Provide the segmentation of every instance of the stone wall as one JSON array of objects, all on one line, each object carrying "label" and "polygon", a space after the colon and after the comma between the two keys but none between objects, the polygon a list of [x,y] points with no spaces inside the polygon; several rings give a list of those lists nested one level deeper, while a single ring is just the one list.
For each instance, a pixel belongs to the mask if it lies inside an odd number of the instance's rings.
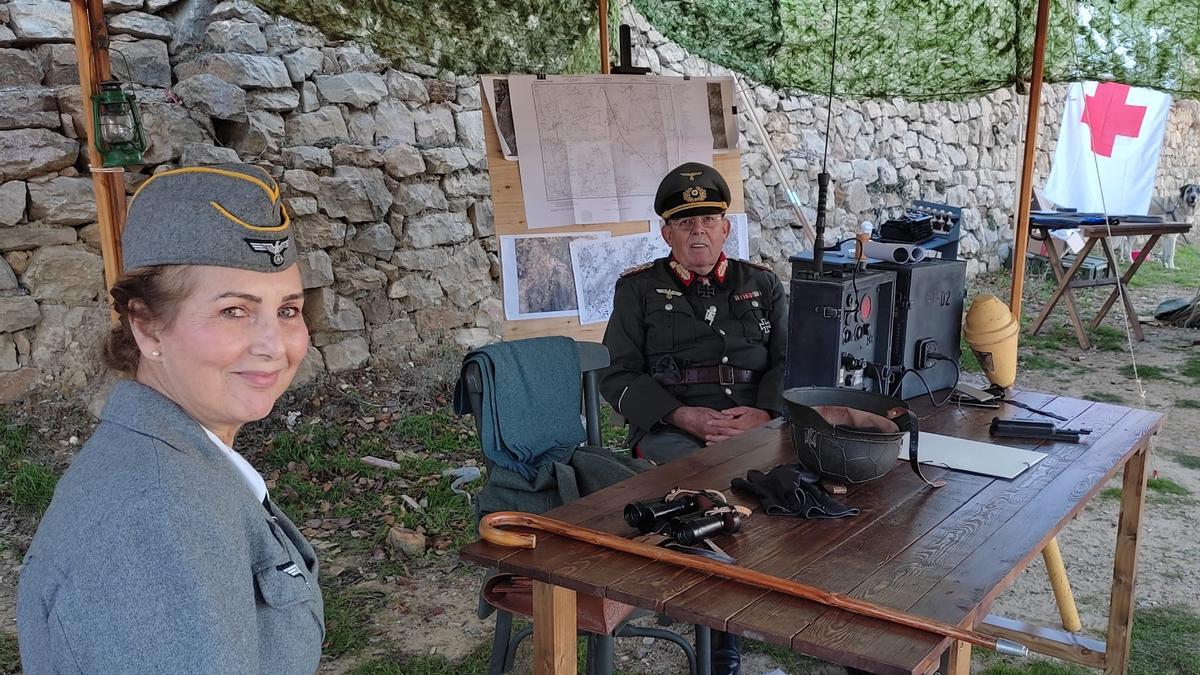
[{"label": "stone wall", "polygon": [[[150,146],[142,172],[126,174],[129,194],[152,172],[173,166],[238,161],[262,164],[282,183],[303,250],[302,269],[313,344],[303,374],[401,363],[439,341],[475,346],[497,335],[502,315],[477,80],[418,63],[388,64],[366,47],[327,39],[317,29],[267,14],[247,0],[107,0],[115,74],[135,83]],[[0,400],[13,400],[36,388],[85,394],[102,378],[96,348],[108,325],[94,203],[81,142],[85,138],[68,4],[63,0],[0,0]],[[1005,90],[960,103],[835,102],[829,167],[835,183],[830,222],[843,232],[921,198],[967,206],[962,250],[972,274],[998,268],[1009,240],[1024,102]],[[824,143],[824,98],[755,88],[754,99],[783,158],[785,174],[807,204],[815,204],[815,182]],[[756,138],[743,121],[743,170],[754,254],[786,274],[786,257],[801,248],[779,182]],[[1196,177],[1195,102],[1176,102],[1162,162],[1160,182],[1170,190]],[[658,73],[726,74],[669,43],[626,6],[624,19],[635,26],[635,57]],[[1057,127],[1058,88],[1048,92],[1039,170],[1046,171]]]},{"label": "stone wall", "polygon": [[[281,181],[303,251],[302,268],[312,345],[303,374],[402,363],[426,346],[449,339],[465,346],[483,343],[497,330],[501,314],[477,78],[457,76],[423,64],[390,64],[360,46],[328,40],[313,28],[268,15],[247,0],[108,0],[113,70],[123,80],[135,82],[150,148],[142,172],[127,174],[129,194],[152,172],[175,166],[240,161],[263,164]],[[71,392],[89,389],[101,374],[96,348],[108,327],[94,201],[81,144],[85,140],[68,3],[62,0],[13,0],[0,4],[0,272],[0,400],[12,400],[39,386]]]}]

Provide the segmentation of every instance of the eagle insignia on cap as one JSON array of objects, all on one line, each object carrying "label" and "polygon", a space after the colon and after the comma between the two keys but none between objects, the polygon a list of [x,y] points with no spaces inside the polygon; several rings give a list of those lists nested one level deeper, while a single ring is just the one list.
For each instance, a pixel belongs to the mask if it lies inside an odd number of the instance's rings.
[{"label": "eagle insignia on cap", "polygon": [[703,175],[703,171],[694,171],[692,172],[680,172],[679,176],[680,175],[686,177],[691,181],[693,181],[699,176]]},{"label": "eagle insignia on cap", "polygon": [[707,189],[697,186],[692,186],[685,189],[682,193],[684,201],[689,203],[707,200]]},{"label": "eagle insignia on cap", "polygon": [[273,240],[261,240],[246,238],[244,239],[251,249],[257,252],[267,253],[271,255],[271,263],[277,267],[282,265],[285,261],[283,253],[289,246],[289,239]]}]

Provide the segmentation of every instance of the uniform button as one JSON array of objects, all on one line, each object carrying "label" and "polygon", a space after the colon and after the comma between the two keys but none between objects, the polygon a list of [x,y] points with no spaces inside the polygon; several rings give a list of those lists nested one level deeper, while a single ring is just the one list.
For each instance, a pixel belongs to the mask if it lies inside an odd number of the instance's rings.
[{"label": "uniform button", "polygon": [[755,300],[756,301],[752,301],[752,307],[756,307],[755,308],[759,307],[759,302]]},{"label": "uniform button", "polygon": [[673,305],[669,303],[665,305],[665,309],[667,310],[671,310],[673,309]]},{"label": "uniform button", "polygon": [[725,335],[726,334],[724,330],[720,329],[719,328],[719,332],[721,335]]},{"label": "uniform button", "polygon": [[729,360],[727,356],[723,356],[721,360],[722,363],[728,363],[728,359]]},{"label": "uniform button", "polygon": [[732,392],[730,388],[727,388],[724,390],[726,395],[732,395]]}]

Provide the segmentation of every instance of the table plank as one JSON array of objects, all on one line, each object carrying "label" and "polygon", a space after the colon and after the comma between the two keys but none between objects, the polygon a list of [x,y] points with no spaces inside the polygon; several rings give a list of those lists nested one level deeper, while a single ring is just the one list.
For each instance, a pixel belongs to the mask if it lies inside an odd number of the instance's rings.
[{"label": "table plank", "polygon": [[[982,620],[991,604],[1041,550],[1045,543],[1060,530],[1107,481],[1133,453],[1132,448],[1145,443],[1159,414],[1116,407],[1117,411],[1103,411],[1108,414],[1125,412],[1119,421],[1100,437],[1091,442],[1079,458],[1061,472],[983,545],[966,557],[909,609],[912,613],[950,622],[964,606],[974,605],[974,619]],[[891,645],[891,649],[898,655],[911,655],[915,650],[909,645]],[[1097,403],[1099,409],[1115,407]]]},{"label": "table plank", "polygon": [[[868,484],[875,490],[891,492],[889,507],[872,520],[869,509],[855,519],[837,521],[842,529],[829,544],[823,546],[821,541],[811,542],[808,556],[787,555],[785,546],[770,552],[779,552],[772,561],[751,566],[766,572],[820,585],[834,591],[848,592],[892,554],[936,525],[994,479],[987,477],[926,467],[926,471],[949,481],[932,500],[908,467],[900,466],[885,478]],[[793,636],[825,609],[808,604],[800,605],[773,593],[761,607],[743,611],[728,623],[731,629],[756,634],[778,644],[791,645],[783,627],[793,626]],[[972,437],[984,436],[992,415],[1007,418],[1027,413],[1013,405],[996,411],[967,408],[965,414],[956,409],[942,409],[937,416],[922,425],[928,431]],[[1054,400],[1054,395],[1020,394],[1017,399],[1032,406],[1043,406]],[[855,571],[861,560],[872,560],[872,568]],[[730,603],[745,599],[731,593]],[[913,402],[912,408],[919,411],[923,403]],[[814,567],[810,562],[827,557]],[[860,520],[862,527],[851,527]],[[874,558],[869,551],[883,558]]]},{"label": "table plank", "polygon": [[1179,222],[1164,222],[1162,223],[1120,223],[1109,226],[1102,224],[1095,224],[1083,225],[1079,229],[1083,237],[1097,237],[1120,236],[1134,236],[1160,234],[1180,234],[1190,232],[1191,224]]},{"label": "table plank", "polygon": [[[1103,444],[1106,431],[1131,412],[1126,408],[1059,399],[1050,407],[1058,412],[1066,405],[1087,406],[1083,413],[1071,420],[1070,425],[1091,427],[1101,438],[1088,444],[1055,443],[1044,447],[1048,457],[1012,481],[995,481],[946,521],[867,578],[850,594],[907,611],[959,567],[960,563],[984,545],[1000,543],[995,536],[1006,525],[1038,531],[1047,540],[1057,529],[1058,521],[1037,517],[1036,512],[1025,511],[1025,506],[1041,495],[1050,494],[1057,478],[1070,468],[1091,447]],[[894,658],[912,658],[926,646],[892,638],[883,631],[866,630],[858,616],[843,612],[830,612],[803,632],[799,639],[834,644],[856,653],[874,653]],[[943,592],[927,596],[940,609],[941,619],[950,623],[961,624],[973,619],[979,605],[974,598],[966,600]],[[1041,548],[1035,548],[1027,554],[1031,557]],[[990,583],[997,584],[1002,580],[994,577]]]}]

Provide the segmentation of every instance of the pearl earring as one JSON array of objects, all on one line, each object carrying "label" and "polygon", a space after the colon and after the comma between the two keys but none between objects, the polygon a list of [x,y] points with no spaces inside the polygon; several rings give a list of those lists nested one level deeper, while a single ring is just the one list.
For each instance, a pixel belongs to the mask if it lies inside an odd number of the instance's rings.
[{"label": "pearl earring", "polygon": [[151,355],[155,357],[159,357],[160,355],[160,351],[156,350],[151,351]]}]

